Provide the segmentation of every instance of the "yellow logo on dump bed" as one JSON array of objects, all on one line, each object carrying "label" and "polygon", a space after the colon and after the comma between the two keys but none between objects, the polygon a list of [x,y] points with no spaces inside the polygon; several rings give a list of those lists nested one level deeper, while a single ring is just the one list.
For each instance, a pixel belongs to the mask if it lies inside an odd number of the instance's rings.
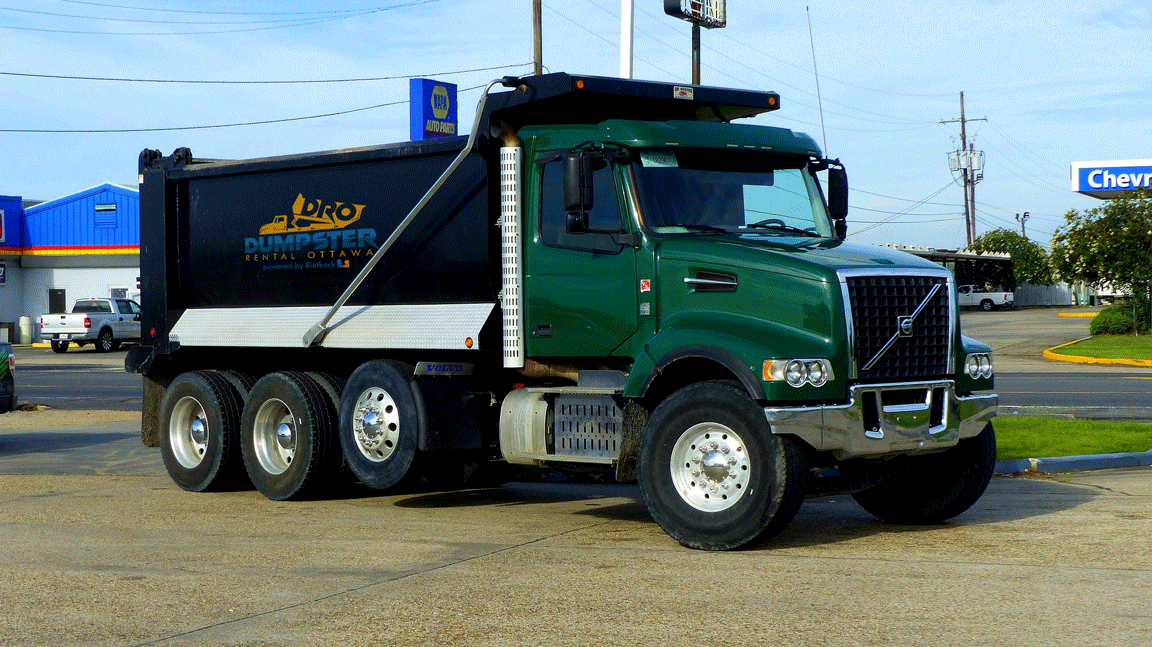
[{"label": "yellow logo on dump bed", "polygon": [[277,215],[271,222],[260,227],[259,234],[265,235],[336,229],[341,229],[358,220],[365,206],[354,204],[350,205],[340,202],[325,204],[319,200],[307,201],[302,194],[299,194],[292,206],[292,215]]}]

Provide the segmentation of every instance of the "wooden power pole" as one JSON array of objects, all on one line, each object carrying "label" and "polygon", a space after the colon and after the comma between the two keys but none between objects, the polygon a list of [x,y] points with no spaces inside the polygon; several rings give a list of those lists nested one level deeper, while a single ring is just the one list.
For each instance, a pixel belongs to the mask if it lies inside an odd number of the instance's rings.
[{"label": "wooden power pole", "polygon": [[982,168],[983,151],[974,151],[974,145],[967,142],[966,124],[970,121],[986,121],[986,118],[971,119],[965,118],[964,91],[960,91],[960,118],[956,120],[946,120],[939,123],[960,123],[961,131],[961,146],[959,150],[950,154],[950,166],[952,171],[962,171],[963,181],[964,203],[967,245],[971,247],[976,236],[976,221],[975,184],[982,179],[982,174],[977,174]]}]

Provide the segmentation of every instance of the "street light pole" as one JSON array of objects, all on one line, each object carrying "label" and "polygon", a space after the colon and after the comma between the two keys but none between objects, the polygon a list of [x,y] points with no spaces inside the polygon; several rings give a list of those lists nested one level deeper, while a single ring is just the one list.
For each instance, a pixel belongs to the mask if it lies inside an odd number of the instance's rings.
[{"label": "street light pole", "polygon": [[1025,229],[1025,225],[1026,221],[1030,218],[1029,212],[1024,212],[1023,214],[1017,213],[1015,217],[1021,226],[1021,232],[1023,237],[1027,238]]}]

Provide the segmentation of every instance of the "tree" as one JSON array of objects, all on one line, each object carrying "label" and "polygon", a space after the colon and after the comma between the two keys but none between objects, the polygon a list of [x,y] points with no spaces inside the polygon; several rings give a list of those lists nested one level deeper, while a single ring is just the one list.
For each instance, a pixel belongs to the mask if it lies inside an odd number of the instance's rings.
[{"label": "tree", "polygon": [[1152,192],[1143,189],[1127,193],[1086,212],[1069,211],[1053,237],[1053,267],[1058,276],[1068,282],[1082,281],[1098,290],[1108,284],[1115,289],[1123,290],[1139,300],[1148,297],[1149,286],[1152,281]]},{"label": "tree", "polygon": [[1012,272],[1009,280],[1005,281],[1007,289],[1014,290],[1017,284],[1024,283],[1036,285],[1049,285],[1054,281],[1049,256],[1041,246],[1013,230],[1000,228],[988,232],[976,238],[971,248],[979,252],[997,252],[1010,254],[1012,259]]}]

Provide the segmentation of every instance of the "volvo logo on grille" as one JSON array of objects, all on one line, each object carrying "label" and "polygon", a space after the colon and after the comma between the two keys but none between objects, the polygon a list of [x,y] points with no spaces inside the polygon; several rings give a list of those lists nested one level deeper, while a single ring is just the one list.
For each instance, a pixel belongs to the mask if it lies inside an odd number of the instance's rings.
[{"label": "volvo logo on grille", "polygon": [[914,321],[941,289],[943,284],[936,283],[920,303],[911,315],[897,317],[897,330],[888,341],[861,369],[866,371],[871,369],[896,343],[900,338],[912,337]]},{"label": "volvo logo on grille", "polygon": [[911,337],[913,334],[913,328],[914,318],[909,316],[904,316],[900,317],[897,317],[897,323],[900,337]]}]

